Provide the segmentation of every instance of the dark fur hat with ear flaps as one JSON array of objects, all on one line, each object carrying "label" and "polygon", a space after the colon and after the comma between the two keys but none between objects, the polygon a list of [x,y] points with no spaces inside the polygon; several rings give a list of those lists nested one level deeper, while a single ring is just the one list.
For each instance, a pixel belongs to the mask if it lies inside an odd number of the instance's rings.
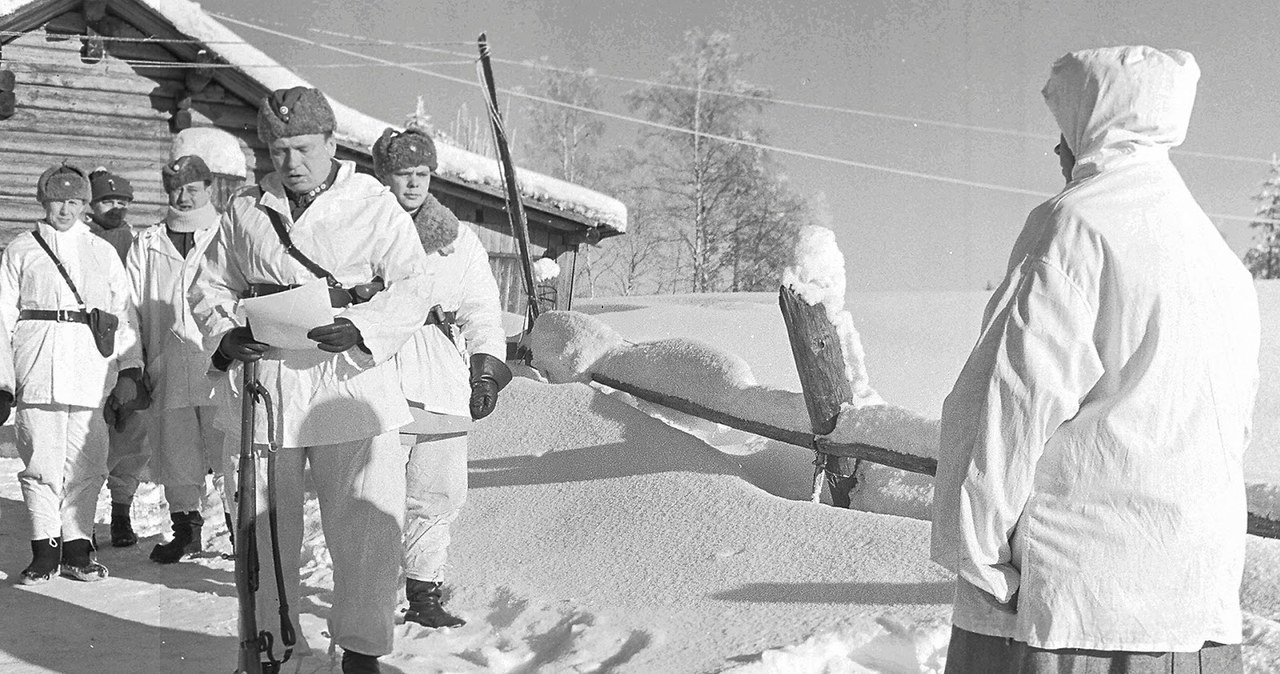
[{"label": "dark fur hat with ear flaps", "polygon": [[429,135],[416,127],[411,127],[402,132],[398,132],[388,127],[374,144],[371,150],[375,173],[379,177],[384,179],[394,171],[426,165],[432,172],[436,171],[438,164],[435,144]]},{"label": "dark fur hat with ear flaps", "polygon": [[78,199],[88,203],[91,197],[90,181],[85,172],[74,166],[64,163],[45,170],[37,180],[36,193],[37,200],[42,203],[52,201],[64,201],[72,199]]}]

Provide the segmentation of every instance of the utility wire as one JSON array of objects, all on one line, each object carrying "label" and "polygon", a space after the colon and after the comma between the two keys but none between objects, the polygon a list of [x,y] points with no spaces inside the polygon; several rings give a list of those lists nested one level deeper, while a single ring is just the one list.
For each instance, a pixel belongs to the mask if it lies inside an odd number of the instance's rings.
[{"label": "utility wire", "polygon": [[[901,115],[712,89],[701,89],[702,94],[753,100],[765,103],[922,125],[1047,141],[1055,140],[1054,136],[1041,133]],[[402,64],[407,66],[428,67],[443,65],[464,65],[474,61],[469,55],[436,47],[447,45],[471,45],[462,41],[405,42],[388,40],[316,28],[307,28],[309,32],[343,38],[343,42],[312,42],[315,46],[328,47],[357,46],[375,46],[404,48],[443,54],[466,60]],[[647,86],[694,92],[697,88],[685,85],[571,69],[534,61],[506,59],[490,56],[495,62],[527,68],[580,75]],[[209,45],[255,46],[243,40],[202,40],[190,38],[125,37],[97,35],[97,39],[110,42]],[[1261,158],[1227,154],[1174,149],[1172,153],[1186,156],[1269,165],[1269,161]],[[258,19],[256,23],[238,20],[227,14],[208,12],[209,16],[259,29],[265,24],[289,27],[282,23]],[[294,67],[331,68],[354,67],[341,64],[293,64]],[[21,31],[0,30],[0,36],[20,37],[27,34]],[[244,65],[251,68],[286,68],[291,66],[271,65]]]},{"label": "utility wire", "polygon": [[[500,63],[539,70],[572,74],[645,86],[663,88],[757,101],[764,103],[845,114],[922,125],[1011,136],[1044,141],[1055,141],[1058,137],[1048,134],[979,125],[975,125],[821,104],[723,90],[707,89],[672,83],[574,69],[528,60],[505,59],[491,56],[492,61]],[[368,43],[391,47],[399,47],[460,57],[466,56],[454,51],[411,43],[398,42],[316,28],[307,28],[309,32],[360,41],[351,44]],[[1175,149],[1172,153],[1189,156],[1270,165],[1269,160],[1256,157]]]},{"label": "utility wire", "polygon": [[[610,112],[581,106],[513,90],[498,89],[508,95],[549,104],[632,123],[678,133],[694,135],[724,142],[742,145],[772,152],[897,175],[1012,194],[1041,198],[1052,197],[1052,193],[907,170],[845,159],[774,146],[754,141],[701,132]],[[219,16],[227,21],[314,46],[319,46],[353,56],[384,63],[391,63],[383,59],[340,48],[327,47],[310,39],[232,18]],[[480,86],[475,82],[413,67],[406,67],[410,71],[468,86]],[[1260,222],[1257,218],[1219,214],[1208,214],[1219,219],[1244,222]]]},{"label": "utility wire", "polygon": [[[407,63],[399,62],[380,63],[367,61],[318,63],[292,63],[287,65],[279,63],[257,64],[221,63],[198,63],[174,61],[123,59],[112,56],[110,62],[145,68],[188,69],[194,70],[209,69],[282,69],[286,70],[297,68],[332,69],[379,67],[426,67],[452,65],[473,65],[474,59],[463,61],[412,62]],[[10,66],[25,66],[29,65],[50,66],[67,65],[67,61],[23,59],[19,62],[9,63]],[[105,57],[101,63],[108,63]]]},{"label": "utility wire", "polygon": [[[901,176],[1039,198],[1052,197],[1051,193],[890,167],[775,146],[751,140],[707,133],[577,105],[513,90],[499,89],[502,93],[512,96],[671,132],[692,135],[777,153]],[[396,67],[432,77],[471,87],[480,86],[476,82],[377,57],[331,45],[228,16],[210,12],[215,18],[308,45],[325,49],[389,67]],[[1219,214],[1208,214],[1219,219],[1247,222],[1273,222],[1250,217]]]},{"label": "utility wire", "polygon": [[[184,44],[200,46],[209,45],[224,45],[257,46],[242,40],[204,40],[196,38],[165,38],[150,36],[136,37],[113,36],[97,34],[91,37],[107,42],[129,43]],[[393,43],[399,46],[410,46],[451,45],[462,46],[473,44],[465,41],[441,41],[439,42],[415,42]],[[373,46],[387,43],[384,41],[360,40],[351,42],[335,43],[327,43],[333,46]],[[62,36],[68,38],[83,38],[91,36],[56,29],[48,30],[51,35]],[[0,37],[21,37],[29,35],[28,31],[0,30]]]}]

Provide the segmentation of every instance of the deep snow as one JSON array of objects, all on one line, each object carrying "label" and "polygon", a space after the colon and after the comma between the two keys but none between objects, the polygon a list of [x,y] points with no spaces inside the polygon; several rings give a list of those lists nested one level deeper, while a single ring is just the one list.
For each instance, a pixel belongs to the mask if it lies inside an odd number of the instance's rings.
[{"label": "deep snow", "polygon": [[[839,510],[807,503],[810,453],[655,409],[582,383],[548,384],[522,376],[504,393],[497,412],[478,426],[470,454],[471,494],[453,539],[449,605],[470,621],[464,628],[431,632],[412,625],[397,626],[397,651],[385,660],[388,672],[938,672],[948,631],[950,576],[927,561],[928,525],[912,518]],[[27,519],[15,479],[21,463],[9,457],[0,462],[0,672],[232,671],[235,655],[235,599],[230,562],[212,556],[162,568],[145,557],[168,525],[157,490],[147,488],[134,509],[145,540],[136,548],[101,551],[113,577],[95,585],[62,579],[34,588],[16,587],[12,579],[27,561]],[[932,420],[976,332],[984,295],[851,294],[847,301],[866,350],[870,383],[885,399]],[[739,358],[757,386],[798,390],[781,318],[772,294],[579,301],[578,306],[618,333],[616,345],[676,337],[702,340]],[[1280,671],[1280,541],[1250,539],[1244,588],[1248,672]],[[285,669],[307,673],[337,671],[322,648],[332,575],[312,502],[307,519],[302,628],[318,651]],[[1276,448],[1276,338],[1264,336],[1264,379],[1249,477],[1263,482]],[[1264,332],[1279,333],[1280,286],[1263,284]],[[206,537],[214,553],[230,550],[216,505],[206,508]],[[650,410],[693,432],[685,433],[640,410]],[[98,514],[104,535],[108,512],[104,499]]]}]

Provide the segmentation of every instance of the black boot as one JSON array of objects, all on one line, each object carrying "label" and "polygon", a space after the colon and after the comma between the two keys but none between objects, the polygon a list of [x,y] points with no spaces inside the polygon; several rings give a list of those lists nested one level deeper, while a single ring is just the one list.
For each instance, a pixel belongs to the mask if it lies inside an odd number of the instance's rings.
[{"label": "black boot", "polygon": [[231,513],[224,511],[224,517],[233,551],[234,551],[236,525]]},{"label": "black boot", "polygon": [[32,585],[47,582],[53,578],[58,571],[61,559],[62,548],[60,538],[31,540],[32,561],[20,574],[19,583],[25,585]]},{"label": "black boot", "polygon": [[363,654],[348,650],[344,650],[342,661],[342,674],[380,674],[380,669],[377,657]]},{"label": "black boot", "polygon": [[407,578],[405,588],[409,606],[404,618],[408,622],[414,622],[431,628],[448,627],[459,627],[465,625],[465,620],[451,614],[443,608],[441,599],[442,593],[442,582],[428,582]]},{"label": "black boot", "polygon": [[111,502],[111,538],[113,547],[128,547],[136,544],[138,539],[131,525],[131,504]]},{"label": "black boot", "polygon": [[76,539],[65,542],[62,553],[61,570],[61,575],[74,579],[86,582],[94,582],[104,580],[108,575],[108,569],[96,560],[94,543],[89,539]]},{"label": "black boot", "polygon": [[166,564],[175,563],[181,560],[184,556],[201,552],[202,548],[202,532],[203,518],[198,511],[171,513],[172,528],[174,535],[173,539],[168,543],[156,545],[150,555],[150,559],[158,563]]}]

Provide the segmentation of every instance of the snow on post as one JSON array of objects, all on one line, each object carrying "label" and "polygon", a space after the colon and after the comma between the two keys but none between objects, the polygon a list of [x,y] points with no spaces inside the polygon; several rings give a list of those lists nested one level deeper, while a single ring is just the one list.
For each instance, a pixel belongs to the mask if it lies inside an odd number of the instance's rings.
[{"label": "snow on post", "polygon": [[[825,437],[835,442],[866,444],[917,456],[936,458],[939,439],[939,423],[908,410],[887,404],[870,386],[861,339],[845,306],[846,282],[844,260],[831,229],[815,226],[801,228],[793,264],[784,270],[783,284],[810,305],[821,304],[839,336],[844,357],[847,377],[853,391],[853,401],[842,409],[835,429]],[[932,477],[863,461],[857,472],[857,487],[850,495],[850,508],[929,520],[932,500]]]},{"label": "snow on post", "polygon": [[532,273],[534,281],[539,284],[547,283],[557,278],[561,272],[559,265],[552,258],[543,257],[535,261],[532,266]]},{"label": "snow on post", "polygon": [[844,258],[837,245],[834,233],[828,228],[817,226],[806,226],[801,229],[795,251],[794,262],[784,270],[782,284],[792,290],[810,306],[821,304],[839,336],[845,363],[845,374],[853,392],[852,406],[856,408],[884,404],[883,399],[871,388],[865,365],[865,356],[860,337],[853,323],[852,315],[845,309],[845,292],[846,288]]}]

